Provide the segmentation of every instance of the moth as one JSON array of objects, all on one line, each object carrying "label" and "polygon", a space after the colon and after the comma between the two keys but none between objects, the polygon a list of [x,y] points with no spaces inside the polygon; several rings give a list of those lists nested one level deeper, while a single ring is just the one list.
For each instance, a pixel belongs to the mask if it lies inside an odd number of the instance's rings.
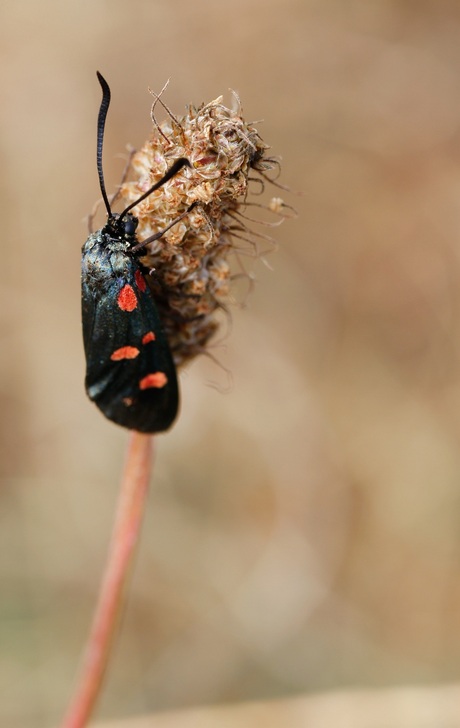
[{"label": "moth", "polygon": [[177,174],[179,170],[190,163],[184,158],[178,159],[161,179],[120,213],[113,213],[106,193],[102,164],[102,154],[105,124],[111,97],[110,88],[101,74],[96,72],[102,91],[102,99],[98,115],[97,134],[97,167],[101,192],[107,212],[107,222],[99,231],[90,234],[82,249],[82,321],[86,366],[85,388],[89,397],[108,419],[124,427],[146,433],[160,432],[168,429],[176,418],[179,405],[179,390],[176,370],[167,339],[162,329],[159,313],[146,279],[149,272],[139,261],[146,245],[160,237],[190,210],[177,218],[166,228],[141,242],[136,238],[137,218],[129,211]]}]

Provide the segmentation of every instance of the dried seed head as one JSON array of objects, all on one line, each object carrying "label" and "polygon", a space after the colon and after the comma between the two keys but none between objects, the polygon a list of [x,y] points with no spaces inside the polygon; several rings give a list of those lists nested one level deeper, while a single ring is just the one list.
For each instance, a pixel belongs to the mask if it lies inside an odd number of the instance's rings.
[{"label": "dried seed head", "polygon": [[[230,253],[244,252],[243,241],[246,253],[257,254],[257,238],[271,240],[267,236],[249,231],[242,214],[246,207],[251,170],[255,172],[260,186],[254,190],[259,194],[264,187],[265,173],[279,163],[264,156],[267,149],[254,126],[243,121],[238,99],[236,110],[227,108],[220,97],[198,108],[190,106],[183,118],[177,119],[170,114],[169,120],[158,126],[152,113],[155,126],[152,136],[132,158],[131,169],[134,180],[123,184],[120,192],[127,204],[135,200],[161,177],[176,159],[186,156],[192,167],[185,167],[172,179],[138,205],[133,212],[139,218],[138,239],[144,240],[165,228],[193,204],[197,203],[193,210],[161,237],[149,245],[143,263],[152,270],[149,283],[153,290],[176,365],[181,365],[202,351],[218,327],[215,315],[218,309],[227,309],[231,278]],[[281,200],[277,198],[267,208],[283,217]]]}]

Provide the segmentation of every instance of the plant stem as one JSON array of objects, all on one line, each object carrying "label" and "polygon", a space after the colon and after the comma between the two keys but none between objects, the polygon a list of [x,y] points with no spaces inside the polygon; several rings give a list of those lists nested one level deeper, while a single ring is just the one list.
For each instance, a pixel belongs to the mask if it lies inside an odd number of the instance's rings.
[{"label": "plant stem", "polygon": [[128,575],[139,536],[145,505],[153,459],[153,437],[133,431],[130,436],[124,472],[122,478],[116,517],[105,570],[79,679],[61,728],[84,728],[87,724],[99,694],[108,662],[119,615],[124,602],[123,598]]}]

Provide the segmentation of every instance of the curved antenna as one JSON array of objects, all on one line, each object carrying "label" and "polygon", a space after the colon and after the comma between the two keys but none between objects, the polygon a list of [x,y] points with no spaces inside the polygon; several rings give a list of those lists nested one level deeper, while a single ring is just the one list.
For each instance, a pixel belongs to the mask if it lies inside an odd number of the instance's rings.
[{"label": "curved antenna", "polygon": [[98,116],[97,129],[97,167],[101,192],[104,203],[109,217],[111,217],[112,213],[105,187],[102,165],[102,153],[104,133],[106,119],[111,97],[110,89],[104,77],[97,71],[97,77],[101,86],[103,94]]},{"label": "curved antenna", "polygon": [[185,166],[191,166],[189,161],[185,158],[180,158],[173,163],[173,164],[162,178],[144,193],[136,200],[126,207],[120,215],[120,218],[123,218],[127,212],[128,212],[146,198],[157,189],[164,185],[168,181],[177,174],[180,169]]}]

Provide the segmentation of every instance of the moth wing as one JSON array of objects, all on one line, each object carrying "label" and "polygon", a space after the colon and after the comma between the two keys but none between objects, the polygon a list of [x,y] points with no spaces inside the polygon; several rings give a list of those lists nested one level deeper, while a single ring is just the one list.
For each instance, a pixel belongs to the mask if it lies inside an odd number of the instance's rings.
[{"label": "moth wing", "polygon": [[95,403],[107,418],[127,428],[151,433],[167,430],[177,415],[179,400],[177,377],[174,364],[167,340],[162,330],[158,311],[137,264],[133,261],[128,273],[124,278],[111,280],[102,295],[95,295],[94,289],[84,278],[82,286],[83,332],[87,365],[85,384],[88,395]]}]

